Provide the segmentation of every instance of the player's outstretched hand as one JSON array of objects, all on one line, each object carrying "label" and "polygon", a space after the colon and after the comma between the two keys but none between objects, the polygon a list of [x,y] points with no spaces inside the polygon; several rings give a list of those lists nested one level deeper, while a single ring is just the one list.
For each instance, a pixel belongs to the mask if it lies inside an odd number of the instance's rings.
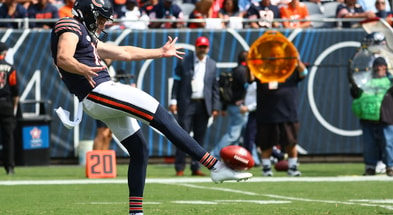
[{"label": "player's outstretched hand", "polygon": [[168,40],[162,48],[163,52],[163,57],[172,57],[174,56],[180,59],[183,59],[182,55],[186,54],[178,49],[182,49],[182,47],[176,47],[175,44],[178,38],[179,37],[175,37],[173,40],[172,37],[168,36]]},{"label": "player's outstretched hand", "polygon": [[105,69],[105,67],[88,67],[88,70],[84,70],[86,71],[84,75],[85,77],[88,81],[90,85],[94,88],[96,84],[96,83],[93,78],[99,75],[96,73]]}]

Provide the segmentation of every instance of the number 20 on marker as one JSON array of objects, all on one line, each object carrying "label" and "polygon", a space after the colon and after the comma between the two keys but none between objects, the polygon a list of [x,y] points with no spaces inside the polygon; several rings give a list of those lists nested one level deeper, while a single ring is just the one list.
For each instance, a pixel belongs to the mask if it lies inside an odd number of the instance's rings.
[{"label": "number 20 on marker", "polygon": [[86,157],[86,176],[89,178],[115,178],[117,174],[116,167],[116,158],[115,151],[113,150],[95,150],[87,152]]}]

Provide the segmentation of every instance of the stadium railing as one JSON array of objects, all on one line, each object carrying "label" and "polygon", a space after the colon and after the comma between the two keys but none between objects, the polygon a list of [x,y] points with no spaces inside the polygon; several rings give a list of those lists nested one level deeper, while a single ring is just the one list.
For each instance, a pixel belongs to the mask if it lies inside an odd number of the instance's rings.
[{"label": "stadium railing", "polygon": [[[316,25],[320,27],[329,26],[336,26],[332,28],[340,28],[340,23],[345,22],[359,22],[365,19],[361,18],[344,18],[346,19],[338,18],[331,18],[311,17],[308,19],[301,19],[296,21],[310,21],[314,23],[323,23],[326,25]],[[32,22],[38,23],[43,22],[55,22],[59,19],[43,19],[21,18],[15,18],[11,19],[0,19],[0,23],[18,23],[18,29],[29,29],[29,23]],[[165,19],[151,19],[145,21],[152,22],[184,22],[189,23],[193,22],[196,23],[205,22],[209,19],[185,19],[181,20]],[[262,19],[247,19],[245,18],[241,21],[246,24],[252,22],[256,22],[260,21],[267,22],[276,22],[293,21],[295,20],[281,19],[268,20]],[[119,19],[115,19],[113,23],[128,22],[137,22],[144,21],[146,20]],[[226,20],[221,20],[221,22],[229,22]],[[337,25],[332,25],[332,23],[337,23]]]}]

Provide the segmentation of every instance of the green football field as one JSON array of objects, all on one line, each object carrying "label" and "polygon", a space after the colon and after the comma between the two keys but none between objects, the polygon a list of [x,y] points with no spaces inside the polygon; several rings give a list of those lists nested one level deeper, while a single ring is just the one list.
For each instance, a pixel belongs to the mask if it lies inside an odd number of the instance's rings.
[{"label": "green football field", "polygon": [[[285,172],[276,172],[274,177],[261,177],[260,167],[249,170],[254,174],[253,178],[245,182],[225,182],[221,184],[213,184],[209,177],[190,177],[190,172],[186,171],[186,177],[176,177],[173,165],[150,164],[148,168],[148,175],[144,199],[144,215],[156,214],[165,215],[183,215],[235,215],[286,214],[301,215],[318,214],[322,215],[331,214],[353,215],[364,214],[393,214],[393,178],[385,175],[369,176],[360,176],[363,172],[363,165],[359,163],[324,163],[322,164],[301,164],[300,169],[303,175],[295,178],[287,177]],[[43,214],[66,215],[92,215],[109,214],[113,215],[128,214],[128,191],[126,178],[127,170],[127,165],[117,165],[118,177],[108,179],[86,179],[84,166],[63,166],[17,167],[15,175],[7,176],[4,172],[0,172],[0,214],[9,215],[39,215]],[[204,168],[205,173],[209,172]]]}]

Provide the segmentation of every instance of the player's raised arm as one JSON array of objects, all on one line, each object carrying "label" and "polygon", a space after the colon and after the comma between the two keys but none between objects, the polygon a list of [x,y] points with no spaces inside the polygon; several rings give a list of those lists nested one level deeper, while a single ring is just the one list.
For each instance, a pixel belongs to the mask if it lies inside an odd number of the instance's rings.
[{"label": "player's raised arm", "polygon": [[172,37],[168,36],[168,40],[163,46],[159,48],[149,49],[139,47],[131,46],[118,46],[113,44],[109,44],[101,42],[98,43],[97,48],[99,54],[101,58],[128,61],[139,60],[154,59],[170,57],[176,57],[182,60],[184,52],[180,51],[181,47],[174,46],[178,38],[176,36],[173,40]]}]

